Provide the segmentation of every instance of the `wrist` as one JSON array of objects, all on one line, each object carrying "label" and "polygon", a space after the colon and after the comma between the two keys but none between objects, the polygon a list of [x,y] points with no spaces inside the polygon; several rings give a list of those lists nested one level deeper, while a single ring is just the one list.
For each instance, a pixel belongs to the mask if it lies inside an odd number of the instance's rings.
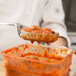
[{"label": "wrist", "polygon": [[60,35],[58,39],[61,45],[64,46],[68,47],[68,43],[66,39],[67,38],[65,38],[61,36]]},{"label": "wrist", "polygon": [[51,43],[50,47],[51,45],[51,48],[58,48],[62,46],[68,47],[68,45],[67,40],[63,37],[59,37],[55,42]]}]

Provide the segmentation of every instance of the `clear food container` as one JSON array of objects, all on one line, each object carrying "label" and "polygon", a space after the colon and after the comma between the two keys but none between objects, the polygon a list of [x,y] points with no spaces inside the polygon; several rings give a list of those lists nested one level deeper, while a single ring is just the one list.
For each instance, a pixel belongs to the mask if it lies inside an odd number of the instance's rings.
[{"label": "clear food container", "polygon": [[4,63],[6,74],[6,76],[68,76],[68,71],[69,73],[70,66],[72,62],[72,56],[74,53],[75,52],[66,48],[51,49],[51,48],[46,46],[40,45],[25,44],[23,45],[19,45],[18,47],[14,47],[1,52],[1,54],[3,54],[4,59]]}]

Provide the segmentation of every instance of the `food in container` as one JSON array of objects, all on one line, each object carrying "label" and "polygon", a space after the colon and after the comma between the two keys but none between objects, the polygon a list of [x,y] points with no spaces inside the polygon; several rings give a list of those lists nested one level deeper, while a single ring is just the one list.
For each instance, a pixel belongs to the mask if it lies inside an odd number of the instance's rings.
[{"label": "food in container", "polygon": [[53,49],[47,46],[41,45],[25,44],[24,45],[20,45],[17,47],[13,47],[13,48],[0,52],[2,53],[4,57],[5,67],[6,72],[6,76],[68,76],[68,71],[69,73],[70,66],[72,62],[72,56],[74,53],[75,52],[67,48],[61,48]]}]

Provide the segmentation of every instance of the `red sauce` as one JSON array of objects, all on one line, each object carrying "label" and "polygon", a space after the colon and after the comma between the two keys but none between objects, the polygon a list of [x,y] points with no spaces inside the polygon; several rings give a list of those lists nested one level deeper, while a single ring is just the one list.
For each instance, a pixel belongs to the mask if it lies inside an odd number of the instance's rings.
[{"label": "red sauce", "polygon": [[35,41],[31,41],[32,45],[34,42]]},{"label": "red sauce", "polygon": [[25,45],[25,48],[29,48],[29,46],[27,45]]},{"label": "red sauce", "polygon": [[[42,42],[41,41],[37,41],[38,45]],[[51,43],[49,42],[43,42],[46,43],[48,45]],[[32,44],[35,42],[30,40]]]},{"label": "red sauce", "polygon": [[39,28],[39,27],[35,25],[28,28],[26,28],[20,29],[23,31],[36,33],[40,33],[51,34],[52,33],[50,28]]},{"label": "red sauce", "polygon": [[38,45],[42,42],[38,41],[37,41]]}]

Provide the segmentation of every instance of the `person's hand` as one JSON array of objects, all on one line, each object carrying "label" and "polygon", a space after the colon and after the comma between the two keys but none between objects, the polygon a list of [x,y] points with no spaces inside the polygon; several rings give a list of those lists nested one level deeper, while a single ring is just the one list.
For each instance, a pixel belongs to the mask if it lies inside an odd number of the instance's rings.
[{"label": "person's hand", "polygon": [[64,46],[68,47],[68,44],[66,39],[62,37],[59,37],[58,40],[50,44],[51,48],[58,48],[62,46]]}]

